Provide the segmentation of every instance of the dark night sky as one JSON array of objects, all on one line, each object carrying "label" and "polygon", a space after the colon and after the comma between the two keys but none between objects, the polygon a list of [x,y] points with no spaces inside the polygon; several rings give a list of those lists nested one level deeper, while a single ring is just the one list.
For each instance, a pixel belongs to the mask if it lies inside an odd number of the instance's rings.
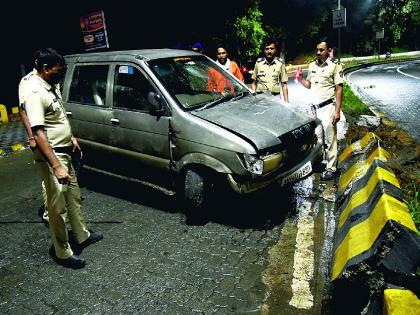
[{"label": "dark night sky", "polygon": [[227,18],[232,16],[239,7],[248,6],[248,0],[230,0],[223,2],[223,10],[215,3],[189,0],[171,1],[133,1],[121,0],[109,2],[94,0],[85,0],[63,1],[40,1],[12,3],[8,4],[7,10],[2,9],[0,13],[0,27],[2,46],[0,53],[8,79],[3,86],[5,90],[0,97],[0,103],[10,104],[17,102],[17,85],[20,79],[20,64],[25,64],[27,68],[31,65],[33,52],[37,49],[45,47],[53,47],[63,54],[83,52],[82,38],[79,26],[79,16],[100,9],[104,10],[110,46],[110,50],[171,47],[178,43],[189,45],[200,40],[204,45],[209,42],[211,37],[222,32]]},{"label": "dark night sky", "polygon": [[111,51],[119,49],[168,47],[178,42],[189,44],[193,41],[204,41],[213,35],[222,32],[227,18],[232,16],[239,3],[243,7],[247,5],[247,1],[232,0],[223,2],[223,9],[218,8],[216,3],[189,0],[173,1],[127,1],[123,0],[107,2],[92,1],[83,1],[55,2],[55,6],[46,5],[44,1],[31,2],[18,8],[1,13],[2,17],[1,22],[3,37],[18,50],[18,55],[23,57],[40,47],[53,47],[65,54],[83,51],[78,19],[80,15],[100,9],[104,10]]}]

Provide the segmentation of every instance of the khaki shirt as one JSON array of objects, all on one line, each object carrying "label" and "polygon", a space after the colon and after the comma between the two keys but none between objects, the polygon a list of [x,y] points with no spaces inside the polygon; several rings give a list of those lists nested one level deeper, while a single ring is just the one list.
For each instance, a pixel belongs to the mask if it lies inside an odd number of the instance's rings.
[{"label": "khaki shirt", "polygon": [[21,80],[19,84],[18,90],[19,102],[19,103],[20,108],[23,104],[27,94],[28,93],[27,84],[29,80],[33,75],[37,73],[36,69],[33,69],[33,70],[24,76]]},{"label": "khaki shirt", "polygon": [[57,85],[53,87],[37,75],[31,75],[22,87],[22,93],[23,99],[21,105],[26,112],[31,127],[40,126],[44,126],[48,141],[52,147],[72,146],[71,140],[72,132],[61,97],[61,94]]},{"label": "khaki shirt", "polygon": [[270,64],[265,57],[263,58],[259,58],[255,64],[254,71],[252,75],[252,79],[257,81],[257,91],[270,91],[275,94],[280,94],[280,83],[287,83],[288,79],[285,64],[278,58],[276,56]]},{"label": "khaki shirt", "polygon": [[343,83],[343,72],[341,64],[336,63],[332,61],[328,59],[325,63],[319,66],[317,60],[311,62],[309,65],[307,78],[306,79],[311,82],[311,94],[313,103],[319,103],[324,101],[335,97],[335,91],[336,85]]}]

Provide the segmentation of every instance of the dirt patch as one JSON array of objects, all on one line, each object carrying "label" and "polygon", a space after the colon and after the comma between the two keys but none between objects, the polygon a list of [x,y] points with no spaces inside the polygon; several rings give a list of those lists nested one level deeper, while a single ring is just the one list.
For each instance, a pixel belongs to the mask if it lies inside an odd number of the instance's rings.
[{"label": "dirt patch", "polygon": [[405,200],[412,199],[414,193],[413,184],[415,184],[418,190],[420,186],[420,145],[416,144],[415,140],[407,134],[404,130],[385,120],[382,120],[381,124],[377,127],[368,127],[355,125],[359,117],[346,114],[346,118],[349,123],[349,126],[345,141],[349,144],[360,139],[369,132],[372,132],[382,139],[382,147],[393,157],[389,164],[398,178]]}]

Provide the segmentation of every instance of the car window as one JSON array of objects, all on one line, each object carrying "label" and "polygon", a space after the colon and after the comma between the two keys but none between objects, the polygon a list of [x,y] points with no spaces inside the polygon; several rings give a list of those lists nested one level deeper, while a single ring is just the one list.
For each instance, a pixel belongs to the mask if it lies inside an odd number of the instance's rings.
[{"label": "car window", "polygon": [[140,111],[149,111],[152,106],[148,100],[148,97],[151,92],[156,92],[156,90],[142,72],[138,69],[129,65],[117,65],[116,68],[114,88],[114,97],[113,106],[117,108],[123,108]]},{"label": "car window", "polygon": [[62,75],[62,77],[59,83],[58,82],[58,87],[60,91],[61,94],[63,94],[63,90],[64,82],[68,67],[69,66],[65,65],[64,68]]},{"label": "car window", "polygon": [[101,106],[105,105],[108,70],[109,66],[105,65],[84,65],[82,66],[76,66],[74,70],[70,88],[69,101],[84,104]]},{"label": "car window", "polygon": [[149,62],[152,69],[168,90],[178,101],[185,109],[193,109],[236,94],[247,90],[224,70],[203,56],[184,57],[160,59]]}]

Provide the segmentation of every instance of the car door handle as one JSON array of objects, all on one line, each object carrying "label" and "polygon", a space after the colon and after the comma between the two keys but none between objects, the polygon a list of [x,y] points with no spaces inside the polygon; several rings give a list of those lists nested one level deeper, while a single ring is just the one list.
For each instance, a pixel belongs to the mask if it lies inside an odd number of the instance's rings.
[{"label": "car door handle", "polygon": [[113,118],[110,120],[112,124],[114,124],[118,125],[119,123],[119,119],[115,118]]},{"label": "car door handle", "polygon": [[68,111],[66,113],[67,116],[72,116],[72,112]]}]

